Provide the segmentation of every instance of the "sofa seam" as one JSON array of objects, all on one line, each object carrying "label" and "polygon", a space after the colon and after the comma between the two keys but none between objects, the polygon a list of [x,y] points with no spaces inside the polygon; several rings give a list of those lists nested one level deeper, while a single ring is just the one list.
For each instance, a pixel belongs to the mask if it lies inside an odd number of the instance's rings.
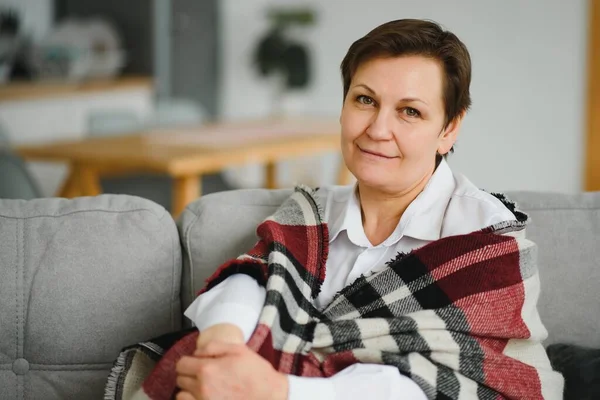
[{"label": "sofa seam", "polygon": [[21,263],[21,319],[23,338],[23,344],[21,345],[22,357],[24,357],[24,348],[25,330],[25,295],[26,259],[26,251],[25,228],[25,221],[22,221],[21,226],[21,242],[22,240],[21,248],[22,252],[21,257],[22,262]]},{"label": "sofa seam", "polygon": [[[89,364],[30,364],[30,371],[78,371],[93,370],[100,371],[110,368],[114,365],[111,363],[103,363],[93,364],[87,363]],[[67,368],[69,367],[80,367],[78,368]],[[51,368],[56,366],[58,368]],[[50,368],[44,368],[49,366]]]},{"label": "sofa seam", "polygon": [[18,275],[19,253],[19,229],[20,221],[17,221],[15,236],[15,248],[16,252],[14,264],[15,266],[15,291],[17,292],[15,296],[15,332],[16,336],[15,351],[15,359],[19,359],[19,339],[20,341],[19,332],[19,325],[18,302]]},{"label": "sofa seam", "polygon": [[[268,208],[278,207],[278,204],[241,204],[234,202],[217,202],[217,205],[223,207],[221,206],[226,206],[247,207],[270,207]],[[197,215],[191,208],[187,208],[192,214]],[[209,205],[213,205],[211,204],[209,203]]]},{"label": "sofa seam", "polygon": [[[18,242],[17,246],[18,262],[16,270],[16,275],[17,291],[21,290],[21,302],[23,299],[23,295],[24,291],[23,282],[19,286],[19,273],[23,274],[24,266],[24,228],[23,230],[24,221],[20,220],[17,225],[17,230]],[[22,314],[23,304],[20,305],[21,309],[19,309],[19,293],[17,292],[15,297],[17,306],[16,312],[17,330],[17,350],[16,359],[19,359],[23,358],[23,344],[24,338],[21,338],[21,324],[23,323]],[[17,378],[17,396],[23,399],[24,397],[24,385],[23,378],[20,374]]]},{"label": "sofa seam", "polygon": [[[198,217],[198,214],[188,206],[184,211],[185,213],[185,211],[189,212],[195,216]],[[183,213],[182,214],[183,216]]]},{"label": "sofa seam", "polygon": [[[170,309],[171,329],[178,329],[175,325],[175,314],[179,312],[175,308],[177,298],[175,296],[177,282],[175,278],[176,274],[177,265],[176,260],[176,249],[178,246],[180,247],[178,234],[176,224],[174,220],[170,217],[169,222],[171,224],[171,228],[174,228],[177,236],[177,242],[174,237],[171,237],[172,249],[172,271],[173,275],[171,293],[171,305]],[[170,215],[170,214],[166,213],[161,217],[161,221],[166,214]],[[181,281],[181,275],[179,280]],[[178,302],[181,302],[180,298]]]},{"label": "sofa seam", "polygon": [[[177,266],[176,263],[176,247],[180,245],[174,241],[176,240],[171,236],[172,252],[172,271],[173,275],[171,292],[170,301],[170,321],[171,329],[176,329],[175,324],[175,313],[178,311],[175,308],[173,303],[175,299],[176,282],[175,278],[174,278]],[[164,222],[164,219],[167,218],[173,229],[174,219],[165,217],[172,214],[165,212],[159,217],[157,216],[159,222]],[[178,236],[177,228],[175,225],[175,230]]]},{"label": "sofa seam", "polygon": [[[173,276],[172,281],[171,294],[170,299],[171,303],[170,312],[171,328],[172,330],[176,329],[175,326],[175,316],[174,303],[173,305],[175,294],[175,287],[176,265],[176,258],[175,249],[176,243],[174,243],[174,240],[171,236],[172,252],[171,250],[172,256],[172,272]],[[172,223],[170,220],[171,227],[173,227]]]},{"label": "sofa seam", "polygon": [[18,281],[19,249],[19,231],[20,221],[17,221],[15,236],[15,248],[16,252],[14,264],[15,266],[15,291],[17,292],[15,296],[15,330],[16,338],[15,359],[19,359],[19,342],[20,338],[19,333],[19,325],[18,302]]},{"label": "sofa seam", "polygon": [[[25,299],[26,298],[25,294],[26,282],[25,278],[26,274],[26,250],[25,229],[25,225],[26,221],[22,220],[21,223],[21,238],[22,242],[21,247],[22,252],[21,257],[21,323],[22,325],[21,330],[23,334],[22,339],[23,343],[21,345],[21,358],[25,357],[24,351],[25,339],[26,314]],[[20,383],[23,396],[24,399],[26,390],[25,385],[25,376],[23,376]]]},{"label": "sofa seam", "polygon": [[46,214],[31,216],[9,216],[4,214],[0,214],[0,217],[10,219],[22,220],[40,218],[58,218],[83,213],[97,212],[101,213],[118,214],[122,214],[134,212],[138,212],[143,211],[148,212],[154,215],[160,219],[166,214],[166,212],[161,216],[149,209],[145,208],[137,208],[139,209],[123,210],[115,211],[117,210],[95,209],[90,209],[74,211],[66,213],[58,214]]},{"label": "sofa seam", "polygon": [[193,260],[190,242],[190,232],[193,227],[199,220],[204,211],[204,209],[198,214],[192,212],[194,219],[190,223],[186,229],[184,233],[189,261],[190,283],[190,299],[192,303],[194,300],[194,290],[193,290],[195,283],[194,265]]}]

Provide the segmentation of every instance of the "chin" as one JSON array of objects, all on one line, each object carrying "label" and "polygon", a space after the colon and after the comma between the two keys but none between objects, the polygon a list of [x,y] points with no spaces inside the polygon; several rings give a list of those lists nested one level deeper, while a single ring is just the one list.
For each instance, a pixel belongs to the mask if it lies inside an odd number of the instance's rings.
[{"label": "chin", "polygon": [[358,174],[354,174],[358,182],[362,185],[368,186],[370,187],[382,189],[390,185],[390,179],[385,176],[385,174],[377,173],[377,171],[371,171],[362,171]]}]

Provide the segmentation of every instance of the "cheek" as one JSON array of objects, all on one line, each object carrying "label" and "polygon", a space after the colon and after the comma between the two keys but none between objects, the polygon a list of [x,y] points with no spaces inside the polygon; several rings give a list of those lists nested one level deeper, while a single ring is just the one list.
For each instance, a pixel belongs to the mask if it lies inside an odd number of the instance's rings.
[{"label": "cheek", "polygon": [[431,131],[427,132],[422,129],[407,129],[400,133],[395,135],[395,141],[398,148],[404,157],[404,158],[417,160],[429,158],[429,156],[434,155],[437,149],[437,135]]},{"label": "cheek", "polygon": [[341,130],[342,140],[344,142],[348,142],[354,140],[358,135],[359,130],[356,123],[354,121],[355,118],[353,114],[347,110],[347,107],[345,106],[342,111],[340,119]]},{"label": "cheek", "polygon": [[344,104],[340,118],[340,122],[342,134],[342,139],[344,142],[353,141],[364,133],[368,126],[369,122],[369,113],[367,112],[354,109],[352,105]]}]

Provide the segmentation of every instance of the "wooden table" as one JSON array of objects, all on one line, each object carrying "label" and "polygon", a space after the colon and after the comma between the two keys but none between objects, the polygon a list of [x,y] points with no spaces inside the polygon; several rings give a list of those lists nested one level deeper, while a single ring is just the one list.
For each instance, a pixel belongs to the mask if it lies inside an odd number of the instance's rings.
[{"label": "wooden table", "polygon": [[[202,174],[217,172],[229,167],[242,165],[246,163],[263,163],[266,168],[266,188],[275,188],[276,162],[291,158],[316,154],[322,152],[339,152],[339,123],[329,120],[307,119],[270,119],[266,120],[209,124],[200,126],[156,131],[140,132],[132,135],[95,138],[20,146],[16,150],[25,160],[65,162],[70,166],[70,173],[59,192],[58,197],[94,196],[101,194],[100,177],[146,172],[165,174],[174,178],[173,202],[173,216],[179,215],[189,203],[199,197],[201,193],[199,178]],[[350,174],[342,164],[338,176],[338,184],[349,184]]]},{"label": "wooden table", "polygon": [[137,89],[146,89],[151,90],[153,86],[153,81],[151,77],[141,76],[122,76],[117,78],[97,79],[87,80],[80,82],[58,81],[13,81],[0,85],[0,103],[31,100],[52,99],[97,93],[104,93],[124,90]]}]

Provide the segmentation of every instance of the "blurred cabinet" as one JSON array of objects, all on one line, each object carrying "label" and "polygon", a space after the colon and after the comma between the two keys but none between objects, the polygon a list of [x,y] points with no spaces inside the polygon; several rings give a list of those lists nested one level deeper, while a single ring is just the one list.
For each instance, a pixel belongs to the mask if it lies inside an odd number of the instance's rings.
[{"label": "blurred cabinet", "polygon": [[114,24],[122,38],[124,48],[127,54],[127,64],[123,72],[124,74],[147,75],[153,75],[153,59],[154,55],[153,40],[153,2],[149,0],[129,0],[125,1],[119,0],[55,0],[55,22],[59,22],[66,18],[87,18],[100,17],[105,18]]},{"label": "blurred cabinet", "polygon": [[218,50],[218,0],[56,0],[56,22],[68,17],[87,17],[102,16],[112,21],[121,33],[128,56],[128,63],[125,69],[126,74],[151,75],[155,78],[156,93],[161,96],[183,98],[193,100],[200,104],[209,116],[216,116],[218,112],[219,55]]},{"label": "blurred cabinet", "polygon": [[218,116],[219,94],[218,85],[219,81],[218,68],[219,55],[218,36],[218,0],[171,0],[172,4],[171,31],[170,41],[171,47],[171,84],[172,96],[196,100],[210,116]]}]

